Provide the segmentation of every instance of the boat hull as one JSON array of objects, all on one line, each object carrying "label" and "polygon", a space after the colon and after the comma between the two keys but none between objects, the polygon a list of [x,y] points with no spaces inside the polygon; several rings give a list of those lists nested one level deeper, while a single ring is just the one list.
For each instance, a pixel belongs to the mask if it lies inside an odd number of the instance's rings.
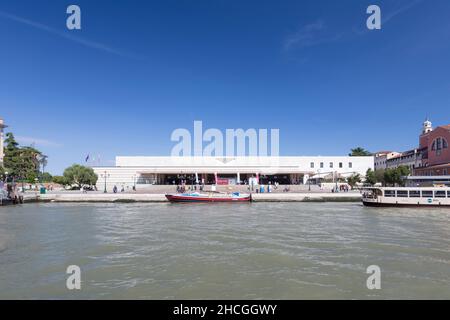
[{"label": "boat hull", "polygon": [[225,197],[203,196],[199,196],[179,195],[167,194],[165,195],[168,201],[173,202],[249,202],[251,201],[251,197],[250,195],[242,197]]},{"label": "boat hull", "polygon": [[424,204],[418,203],[420,204],[408,203],[386,203],[378,202],[362,201],[362,202],[365,206],[372,207],[422,207],[445,207],[450,208],[450,206],[445,204],[431,203],[433,204]]}]

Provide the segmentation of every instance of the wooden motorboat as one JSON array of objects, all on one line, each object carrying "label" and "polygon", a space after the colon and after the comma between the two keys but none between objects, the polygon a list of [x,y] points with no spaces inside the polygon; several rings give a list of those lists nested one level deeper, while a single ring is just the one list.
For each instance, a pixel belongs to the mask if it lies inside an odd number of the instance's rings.
[{"label": "wooden motorboat", "polygon": [[217,193],[213,192],[209,193],[199,193],[196,192],[192,193],[183,193],[165,194],[166,198],[171,202],[247,202],[251,201],[251,195],[237,192],[233,193]]}]

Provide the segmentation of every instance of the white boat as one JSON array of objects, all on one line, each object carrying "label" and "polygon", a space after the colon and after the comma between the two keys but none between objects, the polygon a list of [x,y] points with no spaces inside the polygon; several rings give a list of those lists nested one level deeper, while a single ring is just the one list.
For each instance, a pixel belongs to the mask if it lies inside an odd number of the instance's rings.
[{"label": "white boat", "polygon": [[379,207],[386,206],[423,206],[450,207],[450,187],[373,187],[368,188],[364,188],[362,192],[362,201],[365,206],[375,206]]}]

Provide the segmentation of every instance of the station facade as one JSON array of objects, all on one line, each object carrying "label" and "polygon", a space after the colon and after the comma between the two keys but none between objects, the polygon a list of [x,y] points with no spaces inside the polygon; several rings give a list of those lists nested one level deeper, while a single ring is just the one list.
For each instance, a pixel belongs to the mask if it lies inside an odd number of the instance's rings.
[{"label": "station facade", "polygon": [[324,177],[344,178],[358,173],[363,177],[368,169],[374,169],[373,156],[361,157],[339,156],[323,156],[309,157],[305,156],[267,157],[179,157],[117,156],[115,166],[107,167],[92,167],[98,176],[97,189],[102,190],[106,187],[109,192],[115,186],[127,189],[134,187],[138,189],[151,185],[173,185],[177,184],[234,185],[255,183],[304,184],[311,178]]}]

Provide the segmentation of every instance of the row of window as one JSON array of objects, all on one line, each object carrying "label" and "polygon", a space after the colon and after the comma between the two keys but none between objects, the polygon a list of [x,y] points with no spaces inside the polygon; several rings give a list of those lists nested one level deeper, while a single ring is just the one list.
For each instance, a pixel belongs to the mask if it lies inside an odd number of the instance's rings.
[{"label": "row of window", "polygon": [[[315,168],[315,163],[313,162],[310,163],[310,168]],[[329,163],[329,168],[334,168],[334,163],[332,162]],[[319,166],[321,167],[319,168],[324,168],[324,162],[320,162]],[[343,163],[341,162],[339,162],[338,165],[339,168],[343,168]],[[348,168],[352,168],[352,162],[349,162],[348,164]]]},{"label": "row of window", "polygon": [[419,197],[428,198],[444,198],[449,197],[450,199],[450,191],[447,191],[447,195],[445,190],[431,191],[433,190],[422,190],[424,191],[416,190],[409,190],[411,191],[403,190],[385,190],[384,193],[385,193],[385,197],[400,197],[421,198]]},{"label": "row of window", "polygon": [[444,176],[449,174],[449,172],[447,168],[446,169],[442,169],[442,172],[438,169],[424,170],[420,172],[417,172],[416,175],[421,176],[427,176],[440,175],[444,175]]},{"label": "row of window", "polygon": [[430,148],[434,151],[438,151],[443,149],[448,148],[448,144],[445,138],[441,137],[439,137],[435,139],[432,144],[432,148]]}]

